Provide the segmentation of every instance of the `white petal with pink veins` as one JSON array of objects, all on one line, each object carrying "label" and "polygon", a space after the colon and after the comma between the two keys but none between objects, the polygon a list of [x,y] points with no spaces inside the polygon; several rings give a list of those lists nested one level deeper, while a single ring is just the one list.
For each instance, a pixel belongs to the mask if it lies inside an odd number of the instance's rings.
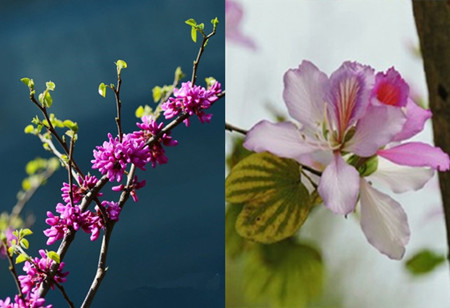
[{"label": "white petal with pink veins", "polygon": [[360,182],[361,225],[363,231],[369,243],[379,250],[382,253],[393,259],[400,260],[403,256],[405,252],[405,247],[409,240],[410,236],[410,232],[406,214],[399,203],[394,200],[387,195],[373,188],[363,177]]},{"label": "white petal with pink veins", "polygon": [[347,214],[354,210],[359,192],[359,174],[353,166],[348,165],[338,152],[336,153],[332,161],[325,169],[319,182],[318,191],[323,200],[325,205],[333,212],[337,214]]},{"label": "white petal with pink veins", "polygon": [[377,171],[368,177],[367,179],[386,186],[396,193],[402,193],[408,191],[421,189],[431,179],[434,174],[434,170],[427,168],[421,168],[397,165],[379,156],[378,159],[378,166]]},{"label": "white petal with pink veins", "polygon": [[314,152],[327,146],[326,144],[316,143],[312,142],[308,143],[306,137],[303,139],[297,127],[291,122],[274,123],[264,120],[256,124],[247,134],[243,146],[249,150],[256,152],[262,152],[266,151],[281,157],[288,158],[297,159],[303,155]]}]

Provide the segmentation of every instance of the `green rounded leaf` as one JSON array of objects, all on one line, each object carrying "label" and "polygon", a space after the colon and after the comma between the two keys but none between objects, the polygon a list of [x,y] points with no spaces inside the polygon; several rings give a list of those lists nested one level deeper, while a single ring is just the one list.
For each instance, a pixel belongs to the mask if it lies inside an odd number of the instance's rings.
[{"label": "green rounded leaf", "polygon": [[321,294],[323,283],[323,266],[320,253],[312,247],[302,244],[297,243],[291,239],[289,239],[278,243],[270,245],[260,245],[248,253],[248,258],[245,263],[245,269],[243,273],[244,291],[245,296],[254,304],[260,304],[269,307],[294,307],[299,308],[308,307],[308,304]]},{"label": "green rounded leaf", "polygon": [[194,27],[198,24],[196,22],[195,20],[191,18],[191,19],[186,20],[185,22],[186,24],[191,26]]},{"label": "green rounded leaf", "polygon": [[60,262],[60,257],[56,252],[52,251],[48,251],[47,254],[48,257],[52,260],[59,264]]},{"label": "green rounded leaf", "polygon": [[407,270],[414,275],[422,275],[430,272],[445,261],[446,259],[444,255],[438,254],[428,249],[424,249],[416,254],[408,260],[405,264]]},{"label": "green rounded leaf", "polygon": [[49,90],[54,91],[55,87],[55,86],[54,82],[50,81],[49,81],[47,82],[46,83],[46,88]]},{"label": "green rounded leaf", "polygon": [[195,43],[197,40],[197,31],[196,27],[192,27],[191,30],[191,37],[193,42]]},{"label": "green rounded leaf", "polygon": [[152,89],[153,99],[155,103],[159,101],[161,99],[162,93],[162,88],[158,86],[156,86]]},{"label": "green rounded leaf", "polygon": [[236,225],[237,232],[244,237],[262,243],[273,243],[291,236],[298,230],[307,218],[312,206],[312,202],[308,191],[301,181],[299,164],[293,160],[278,157],[269,153],[255,153],[242,160],[232,169],[225,182],[225,197],[227,202],[237,204],[245,204],[237,220]]},{"label": "green rounded leaf", "polygon": [[27,239],[23,238],[20,241],[20,246],[25,249],[28,249],[29,247],[29,241]]},{"label": "green rounded leaf", "polygon": [[98,89],[98,93],[103,97],[107,96],[106,95],[106,86],[103,82],[99,85]]},{"label": "green rounded leaf", "polygon": [[23,254],[19,254],[16,259],[15,263],[17,264],[21,263],[25,261],[27,261],[28,258],[27,255]]},{"label": "green rounded leaf", "polygon": [[27,125],[24,130],[25,133],[30,134],[34,133],[34,126],[30,124],[31,125]]},{"label": "green rounded leaf", "polygon": [[116,63],[118,76],[119,75],[121,74],[121,70],[127,68],[127,63],[123,60],[118,60]]}]

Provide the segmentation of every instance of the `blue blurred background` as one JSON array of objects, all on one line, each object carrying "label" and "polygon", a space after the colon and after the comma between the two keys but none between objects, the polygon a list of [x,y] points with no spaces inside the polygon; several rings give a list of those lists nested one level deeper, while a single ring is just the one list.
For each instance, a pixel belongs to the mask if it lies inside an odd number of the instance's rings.
[{"label": "blue blurred background", "polygon": [[[51,80],[55,82],[54,103],[50,110],[60,119],[69,118],[78,122],[80,129],[74,157],[85,172],[89,171],[93,148],[107,139],[107,133],[116,131],[114,119],[115,109],[112,91],[105,100],[98,95],[97,89],[99,82],[116,83],[114,61],[121,58],[128,63],[128,69],[122,72],[123,82],[121,93],[125,131],[135,130],[134,110],[140,105],[152,103],[151,89],[156,85],[172,84],[174,69],[180,65],[189,78],[198,48],[190,39],[190,28],[183,22],[190,17],[204,23],[208,31],[211,18],[218,17],[220,22],[217,35],[209,42],[198,72],[199,82],[212,75],[224,84],[224,2],[204,0],[188,1],[144,1],[134,0],[122,1],[4,0],[0,5],[0,98],[0,154],[2,175],[0,212],[9,211],[16,201],[15,196],[25,175],[24,164],[37,156],[49,157],[36,137],[24,134],[23,129],[38,112],[28,99],[28,89],[18,80],[26,76],[34,79],[38,93],[44,90],[45,82]],[[189,129],[180,125],[171,134],[180,141],[177,147],[167,149],[169,164],[138,173],[139,177],[147,179],[147,186],[138,192],[140,203],[128,202],[114,231],[107,264],[109,269],[92,307],[224,307],[224,221],[223,217],[224,99],[211,108],[214,114],[212,123],[202,125],[194,118]],[[76,307],[80,305],[95,274],[100,239],[92,243],[87,234],[80,232],[65,258],[66,268],[70,273],[65,286]],[[34,254],[41,248],[56,250],[58,245],[47,247],[42,232],[47,211],[61,201],[59,188],[67,173],[61,170],[35,195],[24,211],[35,215],[34,234],[31,238],[30,252]],[[16,293],[6,260],[0,260],[0,299]],[[57,307],[67,306],[58,291],[48,293],[47,302]]]}]

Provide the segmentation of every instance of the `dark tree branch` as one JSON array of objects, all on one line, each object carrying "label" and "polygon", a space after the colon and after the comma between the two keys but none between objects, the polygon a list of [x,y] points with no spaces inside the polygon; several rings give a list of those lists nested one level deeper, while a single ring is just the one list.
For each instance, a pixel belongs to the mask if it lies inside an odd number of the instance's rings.
[{"label": "dark tree branch", "polygon": [[[433,114],[433,122],[434,140],[436,145],[442,148],[445,152],[450,153],[450,47],[450,1],[412,1],[415,21],[420,41],[420,46],[423,57],[424,68],[428,87],[430,108]],[[447,242],[450,251],[450,171],[445,173],[439,173],[439,179],[443,202],[447,233]],[[450,252],[446,256],[450,262]]]}]

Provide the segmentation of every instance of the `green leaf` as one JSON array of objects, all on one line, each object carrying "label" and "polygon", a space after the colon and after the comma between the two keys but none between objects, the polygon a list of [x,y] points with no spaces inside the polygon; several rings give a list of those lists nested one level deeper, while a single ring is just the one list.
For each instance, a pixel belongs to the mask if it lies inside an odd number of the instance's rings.
[{"label": "green leaf", "polygon": [[202,24],[198,24],[196,27],[197,29],[203,31],[204,29],[204,23],[200,23]]},{"label": "green leaf", "polygon": [[197,29],[194,27],[192,27],[191,30],[191,37],[194,43],[197,41]]},{"label": "green leaf", "polygon": [[51,107],[53,101],[51,96],[47,89],[46,91],[42,92],[44,93],[39,94],[39,97],[38,97],[41,104],[46,107]]},{"label": "green leaf", "polygon": [[60,257],[56,252],[52,251],[48,251],[47,253],[47,257],[48,257],[52,260],[56,262],[58,265],[60,262]]},{"label": "green leaf", "polygon": [[26,85],[27,85],[30,90],[30,92],[34,90],[34,83],[33,79],[27,78],[22,78],[20,81]]},{"label": "green leaf", "polygon": [[235,228],[236,221],[238,216],[242,209],[242,205],[236,205],[232,204],[227,206],[225,217],[225,251],[227,256],[231,258],[235,258],[241,254],[245,245],[246,240],[240,236],[237,232]]},{"label": "green leaf", "polygon": [[121,70],[127,68],[127,64],[126,62],[122,60],[118,60],[116,63],[117,69],[117,74],[119,75],[121,74]]},{"label": "green leaf", "polygon": [[158,86],[156,86],[152,89],[153,99],[155,103],[159,101],[161,99],[162,93],[162,88]]},{"label": "green leaf", "polygon": [[431,250],[425,249],[420,251],[408,260],[406,261],[405,266],[410,273],[414,275],[422,275],[430,272],[434,270],[438,266],[445,262],[446,259],[444,255],[435,253]]},{"label": "green leaf", "polygon": [[186,20],[185,23],[190,26],[195,27],[197,24],[195,20],[191,18],[191,19]]},{"label": "green leaf", "polygon": [[28,228],[24,228],[26,229],[21,229],[21,232],[20,230],[22,237],[27,236],[33,234],[33,232]]},{"label": "green leaf", "polygon": [[235,204],[245,204],[236,222],[236,229],[242,237],[262,243],[273,243],[291,236],[299,229],[308,216],[312,205],[312,201],[306,188],[301,182],[299,164],[293,160],[278,157],[269,153],[255,153],[242,160],[232,169],[225,182],[225,198],[227,202]]},{"label": "green leaf", "polygon": [[30,78],[21,78],[20,81],[26,85],[28,86],[29,82],[30,82]]},{"label": "green leaf", "polygon": [[27,125],[24,130],[25,133],[30,134],[34,133],[34,126],[30,124],[31,125]]},{"label": "green leaf", "polygon": [[75,132],[79,131],[78,130],[78,126],[77,123],[70,120],[65,120],[63,123],[65,127],[66,127]]},{"label": "green leaf", "polygon": [[176,80],[180,80],[186,76],[182,71],[181,67],[177,67],[175,71],[175,78]]},{"label": "green leaf", "polygon": [[23,238],[20,240],[20,246],[25,249],[28,249],[29,247],[29,243],[27,239]]},{"label": "green leaf", "polygon": [[16,259],[15,264],[19,264],[25,261],[27,261],[28,257],[24,254],[19,254]]},{"label": "green leaf", "polygon": [[219,22],[218,18],[217,17],[211,20],[211,25],[212,23],[214,30],[216,28]]},{"label": "green leaf", "polygon": [[106,95],[106,86],[103,82],[99,85],[98,89],[98,93],[103,97],[107,96]]},{"label": "green leaf", "polygon": [[254,304],[260,304],[269,307],[289,307],[304,308],[315,298],[321,294],[322,290],[324,271],[320,253],[312,247],[302,244],[297,243],[291,239],[289,239],[278,243],[270,245],[259,245],[250,251],[243,274],[244,290],[245,296]]},{"label": "green leaf", "polygon": [[48,81],[47,83],[46,81],[46,88],[49,90],[54,91],[55,87],[55,85],[52,81]]}]

